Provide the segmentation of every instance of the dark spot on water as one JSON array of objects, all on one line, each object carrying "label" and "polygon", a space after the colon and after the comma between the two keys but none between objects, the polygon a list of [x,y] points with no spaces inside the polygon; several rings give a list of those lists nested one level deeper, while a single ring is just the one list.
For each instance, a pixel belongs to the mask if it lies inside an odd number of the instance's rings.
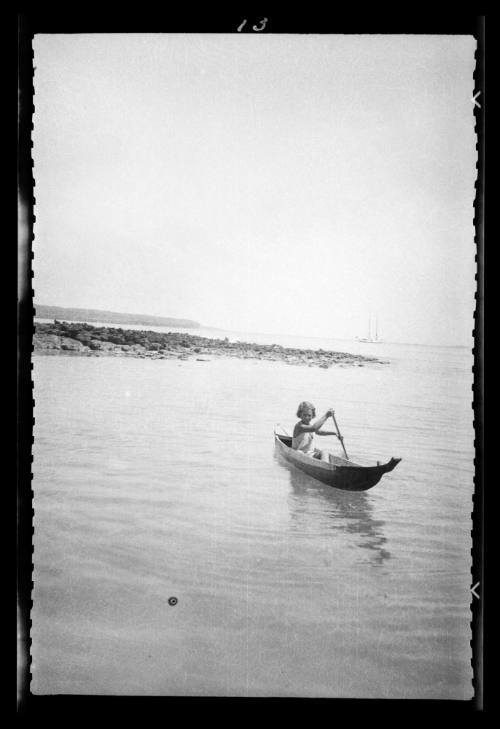
[{"label": "dark spot on water", "polygon": [[178,600],[176,597],[170,597],[168,600],[168,604],[171,606],[175,606],[177,604]]}]

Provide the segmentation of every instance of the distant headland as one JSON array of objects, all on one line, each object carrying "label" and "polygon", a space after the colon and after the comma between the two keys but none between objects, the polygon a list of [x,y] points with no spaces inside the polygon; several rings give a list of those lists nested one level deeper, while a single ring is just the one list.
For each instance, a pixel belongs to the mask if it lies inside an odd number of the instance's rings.
[{"label": "distant headland", "polygon": [[124,324],[146,326],[154,326],[186,328],[200,328],[200,323],[190,320],[138,314],[121,313],[102,310],[75,308],[69,308],[36,304],[35,307],[35,317],[43,319],[53,319],[71,321],[96,322],[103,322],[113,324]]}]

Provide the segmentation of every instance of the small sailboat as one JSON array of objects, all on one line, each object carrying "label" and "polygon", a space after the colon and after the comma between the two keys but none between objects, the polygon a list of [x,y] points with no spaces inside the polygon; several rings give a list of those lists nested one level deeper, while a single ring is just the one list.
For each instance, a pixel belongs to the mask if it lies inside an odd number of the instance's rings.
[{"label": "small sailboat", "polygon": [[378,333],[378,318],[376,315],[374,318],[374,324],[375,322],[374,331],[374,337],[372,331],[373,331],[372,326],[372,317],[370,314],[368,322],[368,333],[367,337],[359,338],[360,337],[355,338],[360,342],[373,343],[381,343],[382,339],[379,338]]}]

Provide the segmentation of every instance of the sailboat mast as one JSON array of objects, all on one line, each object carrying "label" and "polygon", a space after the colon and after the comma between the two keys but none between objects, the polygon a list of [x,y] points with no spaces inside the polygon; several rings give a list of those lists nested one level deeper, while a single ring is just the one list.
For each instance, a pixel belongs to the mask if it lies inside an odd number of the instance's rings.
[{"label": "sailboat mast", "polygon": [[377,342],[378,338],[378,318],[376,315],[375,320],[375,339]]}]

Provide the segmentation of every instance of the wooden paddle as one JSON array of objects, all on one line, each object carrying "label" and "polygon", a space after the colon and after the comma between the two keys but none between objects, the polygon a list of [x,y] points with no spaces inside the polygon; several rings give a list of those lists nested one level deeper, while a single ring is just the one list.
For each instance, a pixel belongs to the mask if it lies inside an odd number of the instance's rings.
[{"label": "wooden paddle", "polygon": [[340,441],[347,460],[349,460],[349,459],[348,455],[344,446],[342,434],[341,436],[338,425],[334,413],[332,413],[332,417],[335,425],[338,437]]}]

